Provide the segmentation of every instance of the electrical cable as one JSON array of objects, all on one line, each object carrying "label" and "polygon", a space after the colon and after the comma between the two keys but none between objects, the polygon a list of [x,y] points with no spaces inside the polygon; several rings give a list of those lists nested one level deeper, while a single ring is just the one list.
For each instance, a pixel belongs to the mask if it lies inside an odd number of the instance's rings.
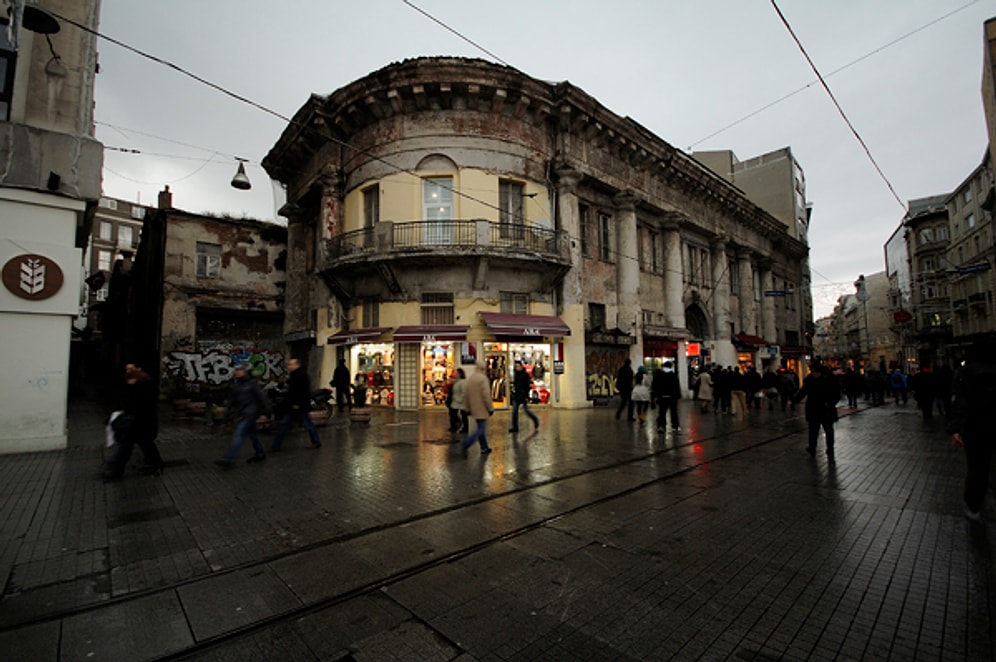
[{"label": "electrical cable", "polygon": [[860,144],[877,172],[903,210],[904,214],[908,214],[908,209],[875,159],[870,150],[853,125],[840,105],[813,61],[774,0],[770,0],[771,4],[813,71],[830,98],[833,104],[851,132]]}]

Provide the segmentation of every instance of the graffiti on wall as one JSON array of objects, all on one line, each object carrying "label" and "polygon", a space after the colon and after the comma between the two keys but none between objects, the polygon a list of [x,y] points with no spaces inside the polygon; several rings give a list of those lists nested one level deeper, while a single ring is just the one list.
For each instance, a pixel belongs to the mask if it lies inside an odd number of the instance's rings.
[{"label": "graffiti on wall", "polygon": [[588,399],[613,397],[617,392],[615,376],[618,370],[628,356],[628,351],[624,349],[595,347],[586,348],[585,362],[586,374],[586,393]]},{"label": "graffiti on wall", "polygon": [[225,383],[233,379],[235,366],[246,361],[251,365],[250,372],[258,381],[265,383],[278,380],[287,374],[286,366],[283,354],[272,350],[255,348],[251,349],[217,347],[202,351],[184,351],[180,350],[168,352],[164,360],[166,374],[193,384],[208,385],[217,385]]}]

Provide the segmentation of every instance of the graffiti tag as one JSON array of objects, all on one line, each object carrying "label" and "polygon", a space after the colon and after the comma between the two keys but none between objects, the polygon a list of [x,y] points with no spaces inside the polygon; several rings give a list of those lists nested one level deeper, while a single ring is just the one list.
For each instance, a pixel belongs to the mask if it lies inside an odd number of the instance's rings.
[{"label": "graffiti tag", "polygon": [[177,378],[181,378],[190,383],[213,385],[223,384],[233,379],[235,366],[243,362],[251,364],[250,373],[260,382],[270,382],[282,377],[287,373],[283,354],[269,350],[252,349],[248,350],[236,349],[225,351],[214,349],[206,352],[173,351],[168,353],[164,361],[166,372]]}]

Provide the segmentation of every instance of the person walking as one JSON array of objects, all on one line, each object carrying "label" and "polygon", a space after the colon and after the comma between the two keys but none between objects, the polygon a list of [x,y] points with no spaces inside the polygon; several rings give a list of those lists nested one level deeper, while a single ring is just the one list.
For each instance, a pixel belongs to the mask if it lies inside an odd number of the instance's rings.
[{"label": "person walking", "polygon": [[632,399],[636,408],[636,418],[642,426],[646,420],[646,413],[650,405],[651,393],[649,385],[649,376],[645,372],[641,370],[634,376],[634,386],[632,394]]},{"label": "person walking", "polygon": [[746,390],[747,388],[745,376],[741,373],[739,366],[734,365],[731,369],[730,378],[731,405],[730,408],[730,413],[740,420],[743,420],[747,410],[747,403]]},{"label": "person walking", "polygon": [[622,366],[618,369],[616,377],[616,387],[620,396],[620,403],[615,416],[619,421],[622,411],[627,408],[627,421],[634,421],[634,405],[632,399],[632,395],[634,375],[631,365],[631,358],[626,358]]},{"label": "person walking", "polygon": [[990,338],[976,341],[971,347],[965,365],[955,372],[952,387],[952,395],[946,428],[954,447],[965,449],[966,470],[963,494],[966,518],[975,523],[982,522],[986,495],[988,490],[990,468],[996,444],[993,427],[996,422],[993,405],[996,400],[996,340]]},{"label": "person walking", "polygon": [[289,370],[287,398],[288,408],[282,419],[270,450],[274,452],[280,451],[284,439],[291,426],[296,423],[306,429],[309,435],[312,448],[319,448],[322,444],[317,430],[310,417],[311,402],[311,388],[306,374],[297,358],[291,358],[288,363]]},{"label": "person walking", "polygon": [[251,439],[255,454],[247,460],[251,463],[266,460],[265,449],[260,439],[256,424],[259,415],[267,410],[268,403],[258,383],[249,373],[249,363],[241,363],[235,367],[235,379],[229,395],[227,406],[229,412],[235,414],[236,424],[232,442],[222,458],[215,461],[216,465],[226,468],[233,466],[237,460],[239,452],[247,436]]},{"label": "person walking", "polygon": [[518,416],[520,406],[532,421],[537,430],[539,426],[539,420],[529,409],[528,404],[531,387],[531,379],[529,375],[525,370],[521,361],[515,361],[514,368],[512,402],[513,406],[512,415],[512,424],[509,432],[518,432]]},{"label": "person walking", "polygon": [[892,390],[897,406],[901,399],[903,405],[906,405],[908,400],[908,383],[905,375],[898,367],[891,372],[889,379],[889,385]]},{"label": "person walking", "polygon": [[493,413],[493,405],[490,388],[490,383],[486,371],[486,366],[483,360],[478,359],[475,365],[475,371],[467,379],[465,398],[465,405],[476,424],[475,430],[467,436],[461,444],[461,449],[465,457],[469,447],[475,443],[479,443],[481,448],[481,454],[486,455],[492,452],[486,437],[487,420]]},{"label": "person walking", "polygon": [[697,399],[701,402],[700,411],[708,414],[710,405],[713,399],[713,385],[711,371],[707,368],[701,371],[698,376],[698,384]]},{"label": "person walking", "polygon": [[779,391],[780,381],[778,376],[769,366],[762,377],[761,386],[764,397],[768,404],[767,411],[774,411],[775,406],[775,402],[779,397]]},{"label": "person walking", "polygon": [[134,364],[126,364],[124,378],[125,385],[121,397],[121,407],[118,415],[111,424],[115,442],[111,458],[104,465],[104,478],[108,481],[120,480],[136,445],[143,453],[144,463],[139,469],[141,473],[160,475],[166,466],[155,442],[158,432],[158,394],[154,383],[146,372]]},{"label": "person walking", "polygon": [[860,374],[853,367],[849,367],[845,373],[843,380],[844,390],[848,400],[848,408],[857,408],[858,404],[858,397],[862,394],[863,380]]},{"label": "person walking", "polygon": [[922,413],[925,420],[929,420],[933,418],[933,413],[936,394],[937,390],[935,376],[929,365],[925,364],[919,371],[911,376],[909,380],[909,387],[913,392],[914,399]]},{"label": "person walking", "polygon": [[837,404],[841,395],[838,383],[827,366],[815,360],[810,366],[810,373],[803,381],[802,386],[792,399],[795,404],[805,399],[805,417],[808,424],[808,442],[806,450],[811,456],[815,455],[820,428],[824,429],[827,459],[832,462],[835,460],[834,435],[834,424],[837,420]]},{"label": "person walking", "polygon": [[466,389],[467,383],[466,374],[463,368],[457,368],[455,372],[455,379],[452,386],[451,393],[451,404],[453,411],[457,412],[459,419],[458,427],[452,431],[457,433],[466,435],[469,429],[468,422],[468,413],[466,405]]},{"label": "person walking", "polygon": [[681,389],[677,374],[673,371],[673,365],[670,361],[666,361],[661,369],[655,371],[652,384],[652,396],[658,407],[657,429],[664,432],[668,413],[672,430],[675,434],[681,431],[678,417],[677,404],[681,396]]},{"label": "person walking", "polygon": [[347,406],[351,406],[350,388],[351,382],[349,370],[344,359],[340,359],[334,371],[330,384],[335,391],[337,404],[339,412],[342,413]]},{"label": "person walking", "polygon": [[793,399],[798,390],[798,379],[795,372],[786,368],[779,369],[779,394],[781,406],[781,411],[784,412],[790,407],[794,409]]}]

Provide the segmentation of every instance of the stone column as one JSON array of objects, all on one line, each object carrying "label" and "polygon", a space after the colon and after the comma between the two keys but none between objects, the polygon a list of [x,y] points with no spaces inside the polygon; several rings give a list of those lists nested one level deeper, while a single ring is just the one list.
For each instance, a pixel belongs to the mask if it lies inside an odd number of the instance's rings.
[{"label": "stone column", "polygon": [[712,360],[723,365],[730,365],[735,362],[736,352],[731,340],[731,333],[729,325],[730,317],[730,276],[727,271],[729,267],[726,249],[727,241],[724,237],[719,237],[712,242],[712,272],[713,290],[712,295],[713,311],[713,337],[714,343]]},{"label": "stone column", "polygon": [[685,328],[683,296],[683,276],[680,232],[677,220],[666,220],[661,225],[663,237],[664,259],[664,291],[666,325],[673,328]]},{"label": "stone column", "polygon": [[564,374],[553,374],[554,394],[554,406],[562,408],[583,408],[591,405],[586,396],[586,375],[585,330],[584,324],[586,303],[583,296],[581,274],[583,266],[581,250],[579,206],[576,188],[583,176],[580,172],[565,164],[556,169],[556,186],[559,229],[567,233],[570,250],[571,268],[563,278],[561,286],[561,319],[571,328],[571,335],[563,339]]},{"label": "stone column", "polygon": [[753,271],[749,251],[741,250],[736,253],[739,284],[739,332],[755,335],[754,318]]},{"label": "stone column", "polygon": [[760,281],[762,293],[761,304],[761,336],[770,343],[777,343],[775,308],[775,297],[764,296],[765,291],[776,289],[772,279],[772,258],[764,257],[759,260],[758,265],[760,272]]},{"label": "stone column", "polygon": [[617,280],[618,314],[617,325],[621,330],[632,333],[636,339],[636,344],[630,346],[630,358],[635,366],[641,365],[643,360],[642,341],[642,319],[639,296],[640,272],[638,242],[638,228],[636,212],[637,197],[627,191],[616,196],[615,201],[617,213]]}]

